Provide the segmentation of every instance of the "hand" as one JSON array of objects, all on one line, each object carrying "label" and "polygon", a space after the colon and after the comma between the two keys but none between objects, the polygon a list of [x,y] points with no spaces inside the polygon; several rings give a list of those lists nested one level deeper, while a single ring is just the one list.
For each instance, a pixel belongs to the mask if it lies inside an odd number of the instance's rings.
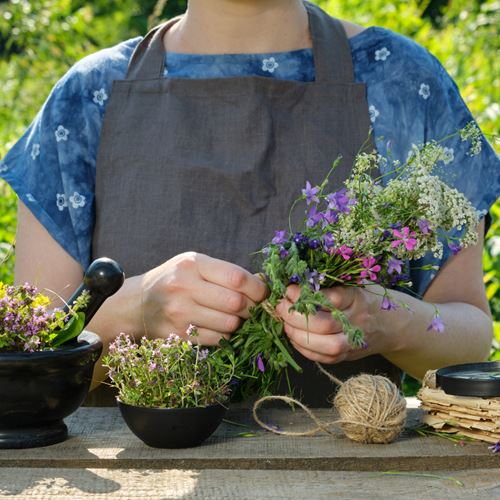
[{"label": "hand", "polygon": [[342,325],[333,319],[329,311],[321,310],[307,319],[304,315],[294,311],[289,311],[290,307],[296,302],[300,295],[300,288],[296,285],[292,285],[287,288],[286,298],[281,301],[276,310],[285,323],[284,329],[292,344],[302,355],[311,360],[327,364],[337,363],[346,360],[358,359],[377,352],[382,352],[385,336],[379,332],[378,315],[380,308],[380,289],[372,293],[360,287],[354,287],[340,286],[328,289],[323,289],[322,292],[333,306],[342,311],[347,317],[352,325],[359,327],[364,333],[367,349],[353,349],[348,343],[346,335],[342,331]]},{"label": "hand", "polygon": [[199,336],[192,340],[205,345],[216,345],[222,337],[227,338],[240,326],[242,319],[248,318],[250,308],[267,296],[267,288],[263,281],[237,265],[194,252],[188,252],[176,256],[163,264],[145,274],[143,278],[143,312],[147,333],[151,337],[166,337],[173,332],[182,337],[186,337],[186,330],[190,323],[198,327]]}]

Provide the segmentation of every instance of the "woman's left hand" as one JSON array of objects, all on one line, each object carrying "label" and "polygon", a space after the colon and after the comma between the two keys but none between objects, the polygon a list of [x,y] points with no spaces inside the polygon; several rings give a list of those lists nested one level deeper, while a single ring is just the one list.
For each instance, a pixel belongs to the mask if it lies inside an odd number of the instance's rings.
[{"label": "woman's left hand", "polygon": [[340,286],[328,289],[323,289],[322,292],[333,306],[342,311],[347,317],[350,323],[363,331],[366,347],[359,349],[354,349],[348,344],[347,337],[342,331],[342,325],[334,319],[329,311],[321,310],[307,319],[303,314],[289,310],[299,297],[301,289],[296,285],[290,285],[287,289],[286,298],[276,307],[276,311],[285,323],[284,329],[292,344],[302,355],[311,360],[327,364],[331,364],[347,360],[355,360],[371,354],[383,352],[387,349],[387,339],[379,329],[378,315],[380,310],[381,297],[379,293],[372,293],[360,287],[354,287]]}]

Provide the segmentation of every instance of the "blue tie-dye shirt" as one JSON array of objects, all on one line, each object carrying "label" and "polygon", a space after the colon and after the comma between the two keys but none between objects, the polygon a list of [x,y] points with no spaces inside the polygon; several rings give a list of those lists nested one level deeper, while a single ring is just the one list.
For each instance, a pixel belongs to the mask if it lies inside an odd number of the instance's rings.
[{"label": "blue tie-dye shirt", "polygon": [[[75,64],[55,86],[34,121],[0,164],[0,174],[12,187],[21,199],[60,245],[85,268],[91,258],[91,240],[95,216],[94,193],[98,145],[105,110],[109,101],[112,81],[124,78],[132,52],[142,38],[138,37],[88,56]],[[382,28],[371,27],[350,39],[356,81],[366,83],[369,110],[378,152],[387,157],[387,145],[390,140],[392,159],[406,160],[412,145],[444,137],[462,127],[472,119],[454,83],[438,61],[426,50],[409,39]],[[260,75],[274,78],[313,82],[315,74],[312,49],[266,54],[195,55],[166,53],[165,77],[188,78],[203,78]],[[498,158],[486,140],[481,154],[472,158],[466,155],[468,145],[456,137],[447,144],[448,158],[442,172],[448,182],[464,193],[479,211],[485,213],[500,193],[500,174]],[[416,271],[412,274],[415,291],[423,293],[433,275]],[[446,249],[440,261],[430,255],[424,259],[440,266],[448,257],[450,250]]]}]

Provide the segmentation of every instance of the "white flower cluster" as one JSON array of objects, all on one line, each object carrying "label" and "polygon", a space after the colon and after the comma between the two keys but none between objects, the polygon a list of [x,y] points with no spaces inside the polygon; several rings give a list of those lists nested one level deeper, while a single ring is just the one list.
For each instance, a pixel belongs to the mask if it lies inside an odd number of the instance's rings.
[{"label": "white flower cluster", "polygon": [[482,149],[482,135],[480,130],[474,122],[469,122],[460,132],[460,136],[462,141],[471,141],[471,147],[467,154],[470,156],[474,156],[480,153]]}]

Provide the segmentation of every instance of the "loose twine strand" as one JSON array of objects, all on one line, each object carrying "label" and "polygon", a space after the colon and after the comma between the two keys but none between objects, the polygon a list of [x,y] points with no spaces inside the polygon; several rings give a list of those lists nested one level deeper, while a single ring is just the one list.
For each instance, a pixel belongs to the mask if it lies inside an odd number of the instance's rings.
[{"label": "loose twine strand", "polygon": [[[253,408],[253,416],[256,422],[263,428],[276,434],[288,436],[312,436],[322,431],[332,435],[331,427],[339,423],[348,438],[358,442],[369,443],[389,443],[398,437],[404,425],[406,417],[406,402],[396,386],[388,378],[378,375],[362,374],[343,382],[324,369],[320,364],[315,363],[319,370],[333,382],[338,385],[339,389],[334,399],[334,407],[338,412],[341,418],[326,422],[319,420],[308,407],[296,399],[286,396],[265,396],[255,402]],[[269,401],[283,401],[291,405],[295,404],[301,408],[317,426],[302,432],[283,431],[263,422],[259,417],[257,411],[262,404]]]}]

